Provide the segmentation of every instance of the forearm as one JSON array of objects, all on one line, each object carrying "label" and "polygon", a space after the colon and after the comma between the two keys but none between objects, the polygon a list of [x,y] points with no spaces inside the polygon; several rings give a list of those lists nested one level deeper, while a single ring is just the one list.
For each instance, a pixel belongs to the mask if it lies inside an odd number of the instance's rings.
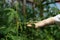
[{"label": "forearm", "polygon": [[50,17],[50,18],[40,21],[36,23],[33,24],[35,24],[35,28],[42,27],[50,24],[54,24],[55,20],[54,22],[54,17]]},{"label": "forearm", "polygon": [[[37,28],[45,26],[50,24],[54,24],[55,20],[54,22],[54,17],[50,17],[50,18],[45,19],[36,23],[33,24],[35,24],[35,28]],[[29,27],[32,27],[32,25],[30,24],[26,25]]]}]

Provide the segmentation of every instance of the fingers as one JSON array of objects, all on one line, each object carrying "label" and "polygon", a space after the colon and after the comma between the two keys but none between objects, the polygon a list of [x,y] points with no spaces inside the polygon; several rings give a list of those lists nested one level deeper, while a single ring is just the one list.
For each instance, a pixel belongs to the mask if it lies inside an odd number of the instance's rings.
[{"label": "fingers", "polygon": [[28,27],[32,27],[32,25],[31,24],[27,24]]},{"label": "fingers", "polygon": [[31,27],[38,28],[43,26],[44,25],[39,23],[36,23],[32,24],[27,24],[28,27]]}]

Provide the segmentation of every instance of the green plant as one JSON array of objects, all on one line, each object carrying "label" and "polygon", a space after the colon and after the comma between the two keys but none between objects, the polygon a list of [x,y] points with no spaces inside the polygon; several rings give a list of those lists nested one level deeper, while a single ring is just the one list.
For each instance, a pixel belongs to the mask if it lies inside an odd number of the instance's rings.
[{"label": "green plant", "polygon": [[[35,28],[30,28],[26,26],[27,23],[33,23],[37,21],[39,21],[43,19],[56,15],[60,13],[59,10],[56,7],[53,7],[53,8],[48,5],[47,5],[48,2],[50,2],[50,1],[46,0],[46,4],[43,4],[42,1],[37,1],[37,0],[34,1],[37,2],[40,4],[36,5],[36,7],[35,7],[36,9],[33,8],[33,9],[28,6],[26,6],[26,10],[25,10],[26,11],[26,16],[23,15],[22,6],[21,4],[20,5],[18,1],[15,3],[15,5],[11,6],[10,8],[8,5],[5,3],[5,6],[4,6],[4,2],[3,2],[4,0],[0,0],[0,40],[59,40],[60,39],[60,27],[58,25],[55,24],[55,25],[50,25],[45,27],[39,28],[38,29],[35,29]],[[44,8],[46,8],[46,10],[44,10]],[[41,16],[41,13],[43,16]],[[43,7],[43,9],[42,8]],[[51,11],[53,11],[51,12]],[[41,4],[41,5],[40,5]]]}]

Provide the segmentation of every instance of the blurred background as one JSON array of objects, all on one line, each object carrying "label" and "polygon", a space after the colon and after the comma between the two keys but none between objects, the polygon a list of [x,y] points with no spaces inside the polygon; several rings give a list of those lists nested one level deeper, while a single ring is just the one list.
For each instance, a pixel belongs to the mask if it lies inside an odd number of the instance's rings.
[{"label": "blurred background", "polygon": [[56,24],[52,25],[49,25],[41,28],[35,29],[34,26],[31,28],[27,27],[26,25],[30,23],[35,23],[44,19],[54,16],[58,14],[60,14],[60,0],[0,0],[0,40],[60,40],[60,26]]}]

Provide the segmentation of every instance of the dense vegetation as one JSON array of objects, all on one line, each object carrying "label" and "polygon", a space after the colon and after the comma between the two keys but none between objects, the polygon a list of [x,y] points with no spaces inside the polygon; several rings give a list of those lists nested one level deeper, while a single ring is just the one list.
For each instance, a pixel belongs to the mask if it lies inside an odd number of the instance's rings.
[{"label": "dense vegetation", "polygon": [[[39,2],[35,6],[34,5],[32,7],[26,6],[21,4],[19,1],[17,1],[15,3],[13,1],[11,5],[8,4],[9,2],[6,2],[4,0],[0,0],[0,40],[60,40],[60,28],[59,25],[54,24],[54,25],[49,25],[44,27],[36,29],[34,27],[30,28],[26,26],[28,23],[33,23],[42,20],[49,17],[54,16],[60,13],[59,10],[56,7],[50,7],[50,3],[53,3],[54,4],[55,2],[54,1],[52,2],[48,0],[45,1],[43,1],[44,0],[40,1],[39,0],[37,1],[37,0],[35,0],[35,2]],[[43,3],[43,2],[46,2],[46,3]],[[43,2],[42,1],[43,1]],[[49,2],[50,2],[50,3]],[[39,3],[39,4],[38,4]],[[24,8],[24,9],[23,9]]]}]

